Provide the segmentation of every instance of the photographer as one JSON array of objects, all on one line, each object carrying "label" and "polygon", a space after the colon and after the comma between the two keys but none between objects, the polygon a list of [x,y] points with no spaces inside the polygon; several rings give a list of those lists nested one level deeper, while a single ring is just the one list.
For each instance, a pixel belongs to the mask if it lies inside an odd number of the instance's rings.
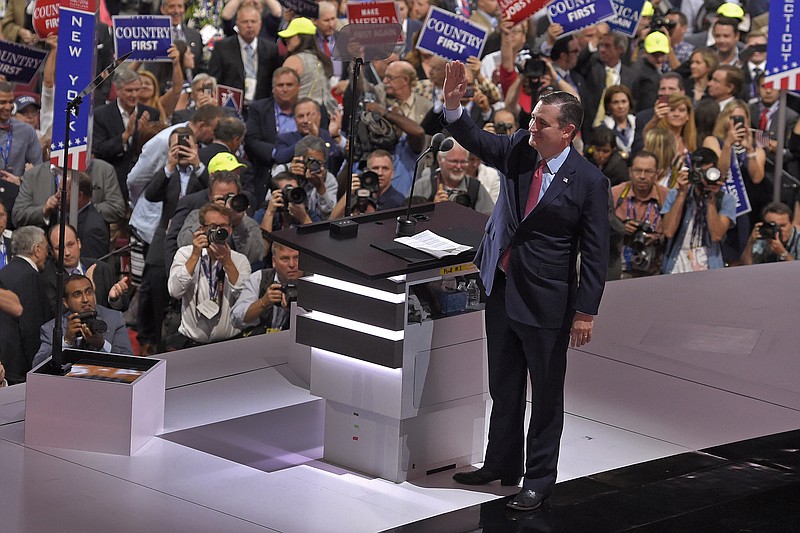
[{"label": "photographer", "polygon": [[[405,203],[405,196],[391,185],[394,172],[394,166],[392,153],[379,149],[370,153],[367,159],[367,170],[360,177],[355,175],[352,182],[353,214],[362,214],[368,211],[368,206],[372,206],[373,210],[390,209],[400,207]],[[330,218],[335,219],[344,216],[346,196],[342,195],[332,213]]]},{"label": "photographer", "polygon": [[174,298],[181,299],[181,323],[178,331],[185,339],[182,347],[230,339],[240,332],[231,322],[231,309],[251,272],[249,261],[243,254],[231,250],[229,242],[232,229],[231,222],[234,215],[228,207],[210,202],[199,210],[200,227],[195,231],[192,244],[179,248],[172,264],[168,281],[169,294]]},{"label": "photographer", "polygon": [[[94,286],[89,278],[81,274],[71,274],[66,278],[63,293],[63,304],[68,309],[62,318],[64,335],[62,342],[62,349],[73,348],[119,354],[134,355],[125,321],[122,313],[96,304]],[[40,335],[41,342],[40,347],[33,361],[33,366],[38,365],[52,354],[52,334],[56,319],[52,319],[41,326]]]},{"label": "photographer", "polygon": [[657,161],[654,153],[641,151],[632,158],[629,170],[630,181],[615,186],[611,189],[616,217],[623,222],[625,232],[622,253],[622,279],[654,275],[660,273],[665,241],[661,230],[662,220],[660,210],[668,194],[667,188],[657,184]]},{"label": "photographer", "polygon": [[306,205],[308,197],[304,188],[300,187],[298,177],[288,172],[283,172],[272,178],[272,192],[260,225],[262,232],[270,232],[313,222],[308,213]]},{"label": "photographer", "polygon": [[790,208],[785,204],[778,202],[767,204],[762,213],[763,222],[756,223],[748,241],[748,245],[741,257],[741,264],[747,265],[796,260],[800,253],[800,236],[796,227],[792,225]]},{"label": "photographer", "polygon": [[720,189],[723,183],[719,171],[715,166],[719,160],[712,150],[701,148],[692,154],[692,168],[687,172],[679,172],[675,189],[670,190],[661,212],[663,219],[662,226],[664,234],[668,240],[663,273],[677,273],[706,270],[725,267],[720,244],[729,228],[736,225],[736,198]]},{"label": "photographer", "polygon": [[289,165],[278,165],[273,170],[273,176],[286,171],[296,176],[300,186],[306,191],[308,198],[306,205],[311,220],[315,222],[328,219],[337,199],[338,183],[334,175],[330,172],[326,163],[328,159],[328,147],[322,138],[309,135],[297,142],[294,148],[294,155]]},{"label": "photographer", "polygon": [[299,252],[275,241],[272,246],[272,268],[266,268],[253,272],[245,283],[244,287],[231,312],[233,325],[238,328],[245,330],[244,336],[274,332],[289,329],[290,321],[290,303],[296,300],[296,280],[304,274],[298,267]]}]

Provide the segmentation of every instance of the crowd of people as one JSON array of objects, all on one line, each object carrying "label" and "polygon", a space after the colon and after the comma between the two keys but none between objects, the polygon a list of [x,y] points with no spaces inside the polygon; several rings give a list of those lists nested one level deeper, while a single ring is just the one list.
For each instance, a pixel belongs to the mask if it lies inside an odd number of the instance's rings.
[{"label": "crowd of people", "polygon": [[[365,64],[357,102],[350,102],[349,65],[333,59],[338,29],[346,23],[346,2],[320,0],[317,18],[301,17],[275,0],[230,0],[205,23],[225,32],[211,37],[197,30],[197,7],[179,0],[164,0],[152,9],[171,18],[173,42],[167,62],[127,62],[95,92],[90,163],[85,171],[63,173],[49,163],[58,39],[37,40],[28,16],[21,21],[9,2],[2,24],[3,38],[49,49],[35,92],[0,81],[0,329],[0,356],[8,383],[24,381],[26,371],[49,352],[55,305],[66,307],[63,345],[143,355],[288,328],[293,282],[301,276],[297,252],[270,240],[270,232],[288,227],[401,206],[413,201],[454,201],[486,214],[492,213],[500,189],[501,173],[459,144],[424,163],[413,191],[411,185],[417,159],[437,132],[448,134],[443,89],[447,60],[414,47],[431,4],[458,13],[489,31],[482,55],[464,62],[469,87],[460,103],[476,126],[496,135],[510,135],[528,126],[532,110],[544,95],[563,92],[578,98],[585,113],[572,144],[609,179],[609,280],[798,259],[800,250],[798,203],[793,196],[772,203],[773,161],[777,150],[785,150],[788,173],[798,175],[800,124],[795,111],[788,110],[784,147],[777,144],[778,91],[765,87],[767,2],[749,1],[746,12],[737,2],[683,2],[683,10],[669,9],[661,1],[646,2],[636,36],[628,40],[601,22],[569,35],[541,14],[515,24],[500,14],[497,0],[401,0],[397,3],[404,41],[388,58]],[[108,24],[98,23],[98,70],[113,60]],[[61,240],[56,219],[75,200],[78,215]],[[243,91],[239,108],[221,101],[220,84]],[[56,254],[64,248],[64,294],[56,294]],[[109,324],[105,335],[91,332],[86,313]],[[78,193],[61,206],[59,187]],[[357,114],[356,131],[348,131],[352,112]],[[353,174],[348,173],[351,143]],[[345,206],[349,185],[353,201]],[[734,196],[730,183],[741,184]]]}]

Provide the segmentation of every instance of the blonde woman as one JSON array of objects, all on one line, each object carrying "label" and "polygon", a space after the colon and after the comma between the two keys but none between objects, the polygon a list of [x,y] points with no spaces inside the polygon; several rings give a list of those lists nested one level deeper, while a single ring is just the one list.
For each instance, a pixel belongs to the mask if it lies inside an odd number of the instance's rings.
[{"label": "blonde woman", "polygon": [[673,132],[667,128],[654,127],[645,133],[644,146],[644,150],[654,153],[657,159],[658,183],[671,189],[676,186],[679,171],[683,167],[681,154],[678,151],[676,138]]}]

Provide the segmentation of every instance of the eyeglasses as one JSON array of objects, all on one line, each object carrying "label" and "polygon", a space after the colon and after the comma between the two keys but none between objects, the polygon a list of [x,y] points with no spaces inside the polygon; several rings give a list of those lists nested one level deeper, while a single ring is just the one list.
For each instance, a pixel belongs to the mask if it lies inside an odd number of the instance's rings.
[{"label": "eyeglasses", "polygon": [[445,158],[445,161],[449,164],[453,166],[464,166],[468,164],[468,160],[453,160]]},{"label": "eyeglasses", "polygon": [[656,175],[657,171],[658,170],[652,169],[631,168],[630,171],[631,175],[635,176],[639,175],[643,175],[647,177],[652,177]]},{"label": "eyeglasses", "polygon": [[390,82],[396,79],[406,77],[401,75],[396,76],[392,76],[388,74],[384,74],[383,78],[381,79],[390,81]]}]

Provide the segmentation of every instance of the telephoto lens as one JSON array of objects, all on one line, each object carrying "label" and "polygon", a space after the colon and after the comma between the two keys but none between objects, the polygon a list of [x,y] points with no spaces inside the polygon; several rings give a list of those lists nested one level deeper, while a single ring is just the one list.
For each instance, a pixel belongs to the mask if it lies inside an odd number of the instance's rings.
[{"label": "telephoto lens", "polygon": [[218,227],[213,227],[207,231],[207,237],[210,244],[222,244],[228,241],[229,233],[227,229]]}]

